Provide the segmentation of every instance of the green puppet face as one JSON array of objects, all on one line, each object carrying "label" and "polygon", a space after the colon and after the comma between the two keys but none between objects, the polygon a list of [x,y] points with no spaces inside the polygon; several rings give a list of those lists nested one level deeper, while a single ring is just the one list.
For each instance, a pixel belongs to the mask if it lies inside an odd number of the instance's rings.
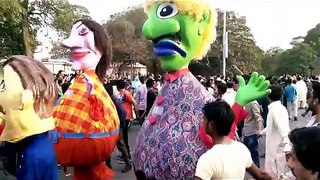
[{"label": "green puppet face", "polygon": [[145,22],[142,30],[143,36],[152,41],[154,45],[154,51],[155,55],[159,57],[163,69],[169,72],[185,68],[187,68],[190,62],[194,57],[202,42],[204,31],[209,21],[210,13],[204,13],[201,19],[197,21],[194,17],[183,12],[179,12],[178,7],[173,3],[157,2],[150,8],[147,21]]}]

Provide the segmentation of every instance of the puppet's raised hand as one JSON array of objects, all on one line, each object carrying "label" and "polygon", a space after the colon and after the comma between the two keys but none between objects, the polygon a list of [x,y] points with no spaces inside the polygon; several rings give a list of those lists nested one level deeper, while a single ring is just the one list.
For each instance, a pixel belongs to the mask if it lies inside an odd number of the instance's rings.
[{"label": "puppet's raised hand", "polygon": [[251,102],[251,101],[259,99],[264,97],[271,93],[271,91],[272,90],[268,89],[270,82],[267,80],[264,79],[266,78],[262,75],[259,76],[259,74],[255,72],[253,73],[252,73],[251,77],[247,85],[246,85],[244,80],[243,77],[240,76],[238,79],[239,83],[239,88],[236,95],[236,100],[235,100],[239,105],[244,106]]}]

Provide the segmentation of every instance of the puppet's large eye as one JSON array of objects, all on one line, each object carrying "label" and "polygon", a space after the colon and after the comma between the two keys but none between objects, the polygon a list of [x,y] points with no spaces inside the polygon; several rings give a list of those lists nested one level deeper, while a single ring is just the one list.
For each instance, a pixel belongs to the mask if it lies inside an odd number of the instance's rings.
[{"label": "puppet's large eye", "polygon": [[89,31],[89,29],[85,27],[84,27],[79,31],[79,35],[83,36],[86,35]]},{"label": "puppet's large eye", "polygon": [[157,16],[162,19],[165,19],[170,18],[178,14],[178,10],[177,6],[173,3],[163,3],[159,5],[157,11]]}]

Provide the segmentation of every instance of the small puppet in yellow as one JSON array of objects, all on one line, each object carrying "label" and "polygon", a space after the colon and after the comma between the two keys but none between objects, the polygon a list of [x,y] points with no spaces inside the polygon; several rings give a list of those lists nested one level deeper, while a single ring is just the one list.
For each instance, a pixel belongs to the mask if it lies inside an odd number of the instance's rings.
[{"label": "small puppet in yellow", "polygon": [[57,174],[57,167],[56,158],[53,145],[48,135],[48,131],[52,130],[55,126],[52,116],[53,109],[53,105],[57,97],[57,88],[54,82],[53,75],[43,64],[25,56],[14,56],[0,64],[0,100],[1,118],[4,128],[0,137],[0,141],[6,141],[17,144],[18,157],[17,160],[18,164],[17,175],[17,179],[58,179]]}]

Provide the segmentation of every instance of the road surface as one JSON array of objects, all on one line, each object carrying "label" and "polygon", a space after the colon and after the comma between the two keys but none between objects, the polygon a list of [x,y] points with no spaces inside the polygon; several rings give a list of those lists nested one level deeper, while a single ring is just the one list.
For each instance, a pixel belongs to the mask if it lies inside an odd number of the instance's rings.
[{"label": "road surface", "polygon": [[[121,171],[124,167],[126,165],[122,164],[119,164],[114,158],[112,161],[112,165],[113,169],[116,173],[116,177],[113,179],[118,180],[135,180],[135,178],[134,174],[132,170],[129,172],[125,173],[121,173]],[[290,121],[290,125],[291,129],[297,128],[298,127],[302,127],[306,125],[310,117],[310,115],[305,117],[302,117],[301,114],[302,112],[303,114],[304,110],[299,110],[299,112],[298,121]],[[130,127],[129,136],[129,144],[133,152],[134,148],[135,140],[137,133],[139,130],[139,125],[133,125]],[[60,174],[60,179],[63,180],[70,180],[72,177],[72,173],[70,169],[71,175],[70,174],[67,176],[63,173]],[[261,154],[263,151],[264,146],[261,146],[260,148]],[[113,156],[115,156],[119,154],[119,152],[115,151]],[[263,166],[264,162],[263,159],[261,159],[261,163]]]}]

